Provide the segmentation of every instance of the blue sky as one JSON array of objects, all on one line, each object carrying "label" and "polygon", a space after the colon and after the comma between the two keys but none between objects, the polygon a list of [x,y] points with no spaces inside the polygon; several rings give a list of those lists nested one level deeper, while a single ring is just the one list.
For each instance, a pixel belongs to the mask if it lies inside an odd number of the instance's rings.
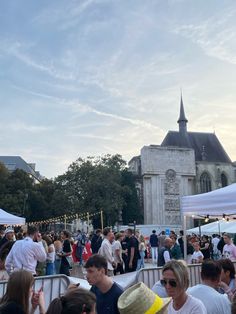
[{"label": "blue sky", "polygon": [[0,110],[1,114],[0,135],[0,155],[20,155],[28,162],[35,162],[37,170],[43,175],[49,178],[64,173],[71,162],[82,156],[120,153],[127,160],[138,154],[144,145],[160,144],[168,130],[177,130],[180,98],[180,88],[182,88],[186,115],[189,121],[188,130],[192,131],[215,132],[232,160],[236,160],[235,128],[236,114],[236,19],[236,1],[210,0],[76,0],[45,0],[35,1],[29,0],[15,1],[0,1]]}]

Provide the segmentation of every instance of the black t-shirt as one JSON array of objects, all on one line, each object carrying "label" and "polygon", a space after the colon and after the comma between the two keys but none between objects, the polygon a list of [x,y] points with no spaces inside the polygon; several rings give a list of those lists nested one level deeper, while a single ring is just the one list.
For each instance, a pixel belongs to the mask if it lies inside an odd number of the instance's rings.
[{"label": "black t-shirt", "polygon": [[158,238],[156,234],[154,233],[152,234],[151,234],[149,242],[150,242],[151,247],[158,247]]},{"label": "black t-shirt", "polygon": [[4,236],[0,241],[0,248],[2,248],[2,246],[6,244],[9,240],[6,240],[8,239]]},{"label": "black t-shirt", "polygon": [[[70,241],[69,239],[65,239],[63,243],[62,251],[65,253],[68,253],[72,251]],[[69,263],[67,261],[67,259],[64,255],[62,258],[62,262],[65,264]]]},{"label": "black t-shirt", "polygon": [[128,244],[127,242],[128,250],[128,258],[130,258],[131,254],[131,248],[134,248],[134,255],[133,260],[138,260],[140,258],[139,251],[139,243],[136,237],[132,236],[129,239]]},{"label": "black t-shirt", "polygon": [[119,296],[123,293],[123,289],[117,284],[114,282],[111,288],[108,292],[104,293],[101,292],[96,286],[92,286],[91,291],[92,292],[96,295],[96,306],[97,314],[119,314],[117,304]]},{"label": "black t-shirt", "polygon": [[91,242],[91,246],[92,252],[93,254],[98,253],[99,250],[101,246],[102,241],[102,237],[95,234],[92,238]]},{"label": "black t-shirt", "polygon": [[8,302],[7,304],[3,305],[0,306],[0,314],[25,314],[25,313],[20,305],[19,305],[15,302],[13,301]]},{"label": "black t-shirt", "polygon": [[[210,259],[211,255],[211,247],[209,241],[205,241],[207,242],[203,242],[201,243],[201,247],[200,249],[203,254],[204,258],[204,260],[206,259]],[[208,244],[209,245],[208,248],[205,248],[205,244]]]},{"label": "black t-shirt", "polygon": [[126,250],[128,245],[129,239],[127,236],[125,237],[124,238],[121,242],[122,250]]}]

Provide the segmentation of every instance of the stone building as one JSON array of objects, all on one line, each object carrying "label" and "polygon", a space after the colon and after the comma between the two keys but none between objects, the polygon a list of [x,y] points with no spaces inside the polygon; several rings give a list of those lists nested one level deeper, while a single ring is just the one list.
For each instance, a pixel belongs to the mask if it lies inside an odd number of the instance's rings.
[{"label": "stone building", "polygon": [[33,178],[35,183],[36,183],[40,182],[43,178],[38,170],[37,172],[36,169],[36,164],[34,163],[27,163],[22,157],[18,156],[0,156],[0,163],[4,164],[5,167],[11,172],[17,170],[15,169],[20,169],[24,171],[29,174],[30,177]]},{"label": "stone building", "polygon": [[141,154],[132,158],[129,162],[129,168],[136,177],[136,186],[144,216],[144,224],[150,224],[181,226],[180,205],[180,196],[197,194],[207,192],[230,184],[236,181],[236,164],[232,162],[214,133],[191,132],[187,131],[187,125],[188,121],[185,115],[183,102],[181,95],[180,109],[180,113],[178,121],[179,127],[179,131],[169,131],[161,144],[145,146],[141,149]]}]

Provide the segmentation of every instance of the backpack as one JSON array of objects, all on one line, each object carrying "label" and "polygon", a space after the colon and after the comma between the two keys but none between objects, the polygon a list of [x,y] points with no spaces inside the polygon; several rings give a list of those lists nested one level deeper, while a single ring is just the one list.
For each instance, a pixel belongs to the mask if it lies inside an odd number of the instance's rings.
[{"label": "backpack", "polygon": [[81,242],[81,245],[85,246],[86,242],[86,237],[83,233],[82,238],[80,242]]},{"label": "backpack", "polygon": [[77,246],[85,246],[86,242],[86,238],[85,234],[82,234],[78,237]]}]

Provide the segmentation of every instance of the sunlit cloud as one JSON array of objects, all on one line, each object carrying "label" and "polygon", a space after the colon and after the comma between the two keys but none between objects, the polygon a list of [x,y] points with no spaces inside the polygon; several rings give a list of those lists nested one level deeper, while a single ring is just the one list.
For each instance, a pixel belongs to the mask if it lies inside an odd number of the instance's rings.
[{"label": "sunlit cloud", "polygon": [[145,145],[160,144],[168,130],[178,130],[177,120],[179,115],[180,89],[182,88],[185,110],[188,120],[188,130],[216,133],[232,160],[236,160],[236,148],[234,141],[236,113],[235,109],[236,97],[235,83],[236,77],[236,38],[235,23],[236,3],[223,0],[219,4],[182,0],[154,1],[145,2],[132,0],[128,1],[90,0],[72,1],[60,0],[56,2],[26,2],[23,10],[18,2],[0,2],[0,12],[8,12],[7,18],[3,16],[0,22],[0,72],[1,133],[0,142],[2,155],[20,155],[28,161],[35,162],[42,173],[50,178],[64,172],[72,161],[81,156],[120,153],[127,160],[140,153],[140,149]]}]

